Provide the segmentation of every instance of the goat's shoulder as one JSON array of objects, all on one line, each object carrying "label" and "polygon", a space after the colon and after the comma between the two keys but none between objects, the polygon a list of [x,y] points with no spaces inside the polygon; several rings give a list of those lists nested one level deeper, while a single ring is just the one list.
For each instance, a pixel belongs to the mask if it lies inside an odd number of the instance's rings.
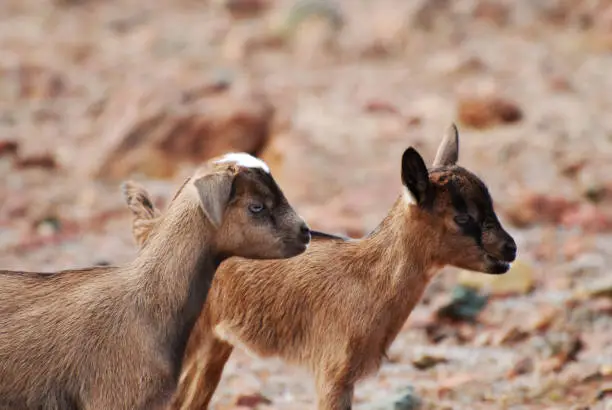
[{"label": "goat's shoulder", "polygon": [[[218,337],[232,344],[240,345],[261,356],[279,355],[292,362],[299,357],[310,357],[313,353],[307,349],[294,351],[286,346],[300,346],[296,341],[311,336],[318,340],[336,339],[342,335],[335,331],[331,333],[325,323],[336,322],[338,329],[349,329],[353,318],[343,313],[347,309],[353,312],[371,291],[365,282],[354,279],[358,276],[352,274],[352,269],[358,269],[359,264],[351,263],[359,248],[359,240],[352,241],[320,239],[313,241],[305,254],[281,261],[256,261],[232,258],[222,264],[216,274],[206,306],[207,325]],[[267,323],[263,329],[260,323]]]},{"label": "goat's shoulder", "polygon": [[253,260],[235,257],[229,259],[222,264],[216,274],[215,281],[225,282],[244,281],[263,282],[272,281],[276,283],[283,282],[291,283],[301,279],[316,276],[325,271],[334,270],[334,266],[339,263],[344,265],[354,258],[358,250],[359,241],[329,234],[320,234],[325,236],[319,236],[315,233],[308,249],[304,253],[288,259],[268,260]]},{"label": "goat's shoulder", "polygon": [[294,304],[296,310],[303,308],[307,310],[309,305],[314,310],[323,301],[341,299],[337,288],[354,289],[351,293],[358,299],[363,292],[369,292],[366,285],[359,280],[354,279],[358,276],[351,274],[353,270],[361,269],[356,257],[359,247],[359,241],[330,240],[322,239],[313,241],[305,253],[286,260],[248,260],[240,258],[232,258],[222,263],[216,273],[208,302],[216,317],[217,313],[234,311],[231,315],[239,314],[243,306],[254,308],[260,305],[263,313],[265,305],[281,305],[287,307]]}]

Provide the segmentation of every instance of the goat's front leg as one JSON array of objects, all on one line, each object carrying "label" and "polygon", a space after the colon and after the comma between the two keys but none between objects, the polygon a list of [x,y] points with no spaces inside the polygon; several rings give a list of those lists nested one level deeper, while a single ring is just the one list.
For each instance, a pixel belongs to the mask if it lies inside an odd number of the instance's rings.
[{"label": "goat's front leg", "polygon": [[192,355],[191,362],[187,364],[170,408],[173,410],[179,410],[194,409],[203,410],[207,409],[214,393],[220,381],[224,367],[232,352],[233,347],[211,335],[201,342],[198,351]]},{"label": "goat's front leg", "polygon": [[316,379],[316,385],[318,401],[317,410],[351,410],[354,390],[354,383],[347,372],[341,371],[330,371],[328,370],[323,372],[318,372]]}]

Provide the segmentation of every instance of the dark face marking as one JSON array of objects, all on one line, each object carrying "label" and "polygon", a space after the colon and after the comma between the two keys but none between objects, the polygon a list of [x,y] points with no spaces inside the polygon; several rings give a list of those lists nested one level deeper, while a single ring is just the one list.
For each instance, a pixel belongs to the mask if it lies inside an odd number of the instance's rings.
[{"label": "dark face marking", "polygon": [[467,216],[466,221],[459,224],[459,228],[464,235],[473,238],[476,243],[481,247],[483,246],[482,241],[482,230],[477,217],[476,219],[470,214],[467,202],[461,192],[460,188],[455,180],[453,178],[446,184],[450,196],[450,200],[456,215]]},{"label": "dark face marking", "polygon": [[[282,228],[284,218],[289,217],[294,213],[280,188],[270,174],[259,168],[250,168],[243,172],[236,178],[242,188],[240,192],[242,196],[250,198],[248,202],[241,205],[248,207],[250,217],[252,222],[258,224],[266,224],[270,223],[274,228]],[[252,209],[262,209],[257,212],[251,212]]]},{"label": "dark face marking", "polygon": [[260,259],[267,255],[265,259],[294,256],[304,251],[310,240],[310,231],[305,223],[288,202],[282,191],[272,176],[261,168],[239,166],[236,171],[234,179],[235,193],[229,202],[226,219],[229,223],[249,227],[238,232],[228,228],[220,240],[224,245],[219,245],[219,250],[229,254],[231,249],[238,249],[249,254],[240,255],[253,259]]},{"label": "dark face marking", "polygon": [[450,256],[453,265],[465,268],[490,273],[503,273],[508,270],[508,263],[516,258],[516,245],[513,239],[502,227],[494,210],[493,201],[485,184],[474,174],[458,166],[440,167],[431,171],[430,176],[439,196],[435,208],[439,218],[446,221],[447,225],[453,233],[448,239],[448,248],[456,252],[464,252],[461,257]]},{"label": "dark face marking", "polygon": [[255,196],[260,200],[267,202],[265,205],[272,209],[287,203],[284,195],[274,179],[270,174],[259,168],[249,168],[244,171],[239,173],[236,179],[239,181],[240,185],[247,188],[250,194]]}]

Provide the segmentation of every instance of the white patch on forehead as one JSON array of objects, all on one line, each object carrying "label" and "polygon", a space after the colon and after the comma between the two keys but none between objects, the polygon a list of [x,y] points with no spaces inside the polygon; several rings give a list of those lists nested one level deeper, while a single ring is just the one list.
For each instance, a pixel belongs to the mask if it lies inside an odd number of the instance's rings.
[{"label": "white patch on forehead", "polygon": [[270,173],[270,170],[267,164],[263,161],[249,154],[245,153],[228,153],[215,162],[218,163],[234,163],[239,166],[250,168],[259,168],[263,170],[268,173]]},{"label": "white patch on forehead", "polygon": [[415,198],[411,192],[406,188],[404,188],[404,192],[403,196],[404,202],[408,205],[416,205],[417,203],[416,199]]}]

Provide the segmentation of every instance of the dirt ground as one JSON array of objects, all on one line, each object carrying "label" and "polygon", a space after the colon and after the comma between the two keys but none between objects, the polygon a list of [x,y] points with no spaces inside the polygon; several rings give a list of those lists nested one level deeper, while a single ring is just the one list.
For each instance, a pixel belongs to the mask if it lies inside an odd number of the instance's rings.
[{"label": "dirt ground", "polygon": [[[357,385],[355,409],[409,409],[398,402],[408,387],[430,409],[612,409],[612,136],[612,3],[608,1],[386,0],[303,1],[297,6],[290,0],[150,0],[3,0],[0,6],[0,266],[5,269],[50,271],[102,263],[121,264],[137,253],[119,186],[128,177],[142,181],[162,208],[194,164],[227,145],[245,147],[267,159],[286,194],[313,227],[358,237],[376,227],[400,191],[400,155],[411,144],[431,162],[443,130],[456,121],[461,134],[460,162],[487,182],[502,222],[517,240],[520,257],[507,282],[471,285],[489,300],[473,321],[444,319],[435,313],[477,276],[448,267],[431,285],[390,350],[390,359],[377,375]],[[256,408],[305,410],[314,407],[314,391],[309,374],[275,360],[260,360],[236,351],[228,365],[214,400],[215,408],[227,410],[254,393],[266,396]],[[461,300],[475,304],[470,293]],[[162,118],[152,127],[150,118]],[[251,132],[260,122],[261,132]]]}]

